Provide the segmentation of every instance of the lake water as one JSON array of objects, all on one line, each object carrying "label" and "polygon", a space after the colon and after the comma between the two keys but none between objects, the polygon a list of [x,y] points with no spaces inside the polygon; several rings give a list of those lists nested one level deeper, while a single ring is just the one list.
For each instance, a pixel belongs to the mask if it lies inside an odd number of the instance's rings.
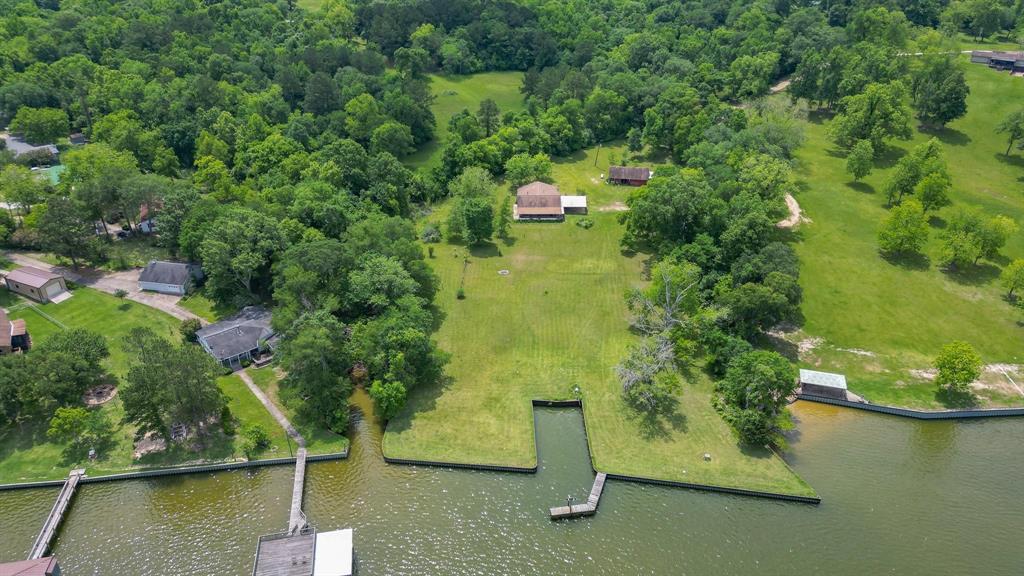
[{"label": "lake water", "polygon": [[[537,409],[540,472],[530,475],[385,465],[380,457],[380,430],[365,420],[356,421],[349,460],[309,464],[304,509],[317,530],[354,527],[359,575],[485,574],[772,574],[864,575],[869,574],[1024,575],[1024,419],[921,422],[798,401],[792,408],[799,422],[786,459],[818,491],[824,502],[817,506],[608,481],[596,517],[552,523],[546,511],[572,495],[584,500],[592,484],[580,412],[566,409]],[[174,575],[251,574],[257,535],[278,532],[287,525],[293,468],[282,467],[81,486],[54,547],[66,575]],[[0,492],[0,559],[24,558],[58,490]],[[355,401],[366,409],[364,394]]]}]

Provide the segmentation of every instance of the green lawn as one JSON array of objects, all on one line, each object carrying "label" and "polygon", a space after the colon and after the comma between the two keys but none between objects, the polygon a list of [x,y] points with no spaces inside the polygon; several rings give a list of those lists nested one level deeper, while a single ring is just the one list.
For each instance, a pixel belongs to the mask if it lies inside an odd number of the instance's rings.
[{"label": "green lawn", "polygon": [[217,303],[210,299],[200,292],[196,292],[185,297],[179,300],[178,304],[183,308],[210,322],[216,322],[221,319],[235,314],[238,310],[232,307]]},{"label": "green lawn", "polygon": [[[1024,79],[969,64],[965,69],[971,89],[968,115],[933,134],[916,131],[911,142],[901,142],[876,163],[875,171],[861,183],[852,183],[844,170],[845,160],[826,135],[827,115],[812,113],[807,128],[808,141],[798,153],[802,189],[797,198],[811,221],[799,228],[805,325],[791,340],[804,342],[803,364],[846,373],[851,390],[874,402],[931,408],[946,407],[931,381],[910,370],[928,369],[941,346],[957,338],[975,345],[986,363],[1024,363],[1022,312],[1005,302],[996,278],[1007,260],[1024,256],[1024,234],[1013,235],[1003,253],[1007,257],[961,274],[948,274],[939,268],[940,233],[950,208],[934,217],[926,260],[893,264],[878,255],[876,237],[879,224],[886,215],[884,184],[896,159],[908,149],[934,135],[942,142],[954,181],[953,203],[979,206],[989,214],[1004,213],[1024,225],[1021,183],[1024,179],[1024,158],[1019,151],[1005,158],[1006,141],[994,128],[1008,113],[1024,105]],[[1024,399],[1000,373],[987,373],[977,398],[982,405],[1022,405]]]},{"label": "green lawn", "polygon": [[[608,153],[621,154],[621,148],[602,148],[595,167],[595,149],[555,162],[554,181],[567,193],[586,192],[595,226],[588,230],[575,225],[579,216],[570,216],[565,223],[526,223],[513,225],[513,240],[471,249],[444,243],[435,246],[435,258],[430,260],[440,279],[440,290],[436,300],[445,317],[437,336],[441,348],[453,354],[446,370],[451,380],[443,385],[413,391],[404,414],[388,423],[383,450],[391,457],[532,467],[536,463],[531,400],[571,398],[577,385],[585,402],[585,415],[595,466],[601,471],[797,494],[814,494],[781,460],[766,450],[741,446],[710,405],[710,381],[698,374],[692,377],[683,394],[678,413],[668,419],[647,423],[624,406],[613,368],[636,338],[628,330],[628,316],[623,297],[626,290],[642,283],[641,271],[647,256],[624,254],[619,245],[622,229],[610,207],[623,200],[631,189],[603,184],[599,176],[607,171]],[[466,299],[455,299],[456,289],[464,283]],[[444,206],[430,217],[443,218]],[[710,462],[703,461],[704,452],[713,454]]]},{"label": "green lawn", "polygon": [[405,163],[412,167],[431,166],[439,162],[445,141],[448,135],[448,123],[451,117],[465,108],[475,113],[481,100],[489,98],[495,101],[501,112],[522,110],[526,106],[520,90],[523,74],[519,72],[487,72],[468,76],[450,76],[430,75],[431,91],[435,98],[432,108],[436,121],[435,139],[421,147],[418,151],[404,159]]},{"label": "green lawn", "polygon": [[279,394],[279,377],[275,367],[272,365],[261,368],[249,368],[248,373],[256,385],[264,391],[271,400],[287,416],[289,420],[306,441],[307,449],[310,454],[342,453],[348,447],[348,438],[321,427],[302,417],[293,407],[295,403],[283,402]]},{"label": "green lawn", "polygon": [[[106,258],[101,264],[97,265],[98,269],[116,271],[136,267],[144,267],[152,260],[171,260],[171,253],[167,248],[157,245],[154,237],[136,236],[128,239],[114,239],[104,245]],[[45,252],[36,252],[26,251],[25,254],[56,266],[71,266],[71,260],[65,257]]]},{"label": "green lawn", "polygon": [[[204,446],[197,450],[175,445],[163,452],[148,455],[135,462],[132,456],[135,427],[120,424],[124,410],[118,397],[98,408],[106,413],[117,429],[110,446],[100,450],[99,459],[91,463],[68,461],[62,454],[63,446],[49,442],[45,435],[48,422],[31,422],[20,427],[12,425],[0,428],[0,483],[59,478],[65,476],[70,468],[84,464],[92,476],[152,467],[164,467],[188,463],[222,461],[242,457],[238,437],[229,437],[217,430],[204,438]],[[57,322],[69,328],[83,327],[103,333],[106,337],[112,356],[107,360],[109,371],[118,376],[123,376],[127,370],[127,359],[122,346],[122,339],[133,327],[148,326],[165,338],[178,340],[178,320],[158,310],[130,301],[122,302],[110,295],[87,288],[76,289],[72,298],[59,304],[27,306],[26,301],[12,302],[8,297],[7,306],[15,306],[11,319],[24,318],[33,341],[37,346],[62,328]],[[240,421],[239,427],[249,423],[260,423],[271,436],[272,446],[259,457],[281,457],[289,454],[284,432],[272,417],[236,376],[219,378],[218,383],[230,399],[229,408]]]}]

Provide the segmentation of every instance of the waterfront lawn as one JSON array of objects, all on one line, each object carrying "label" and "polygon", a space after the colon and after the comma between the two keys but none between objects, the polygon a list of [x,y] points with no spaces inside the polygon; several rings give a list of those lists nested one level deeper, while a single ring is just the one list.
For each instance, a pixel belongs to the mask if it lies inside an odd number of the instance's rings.
[{"label": "waterfront lawn", "polygon": [[254,382],[286,416],[306,442],[308,454],[323,454],[344,452],[348,446],[348,438],[324,428],[304,417],[294,407],[302,402],[297,398],[292,401],[288,401],[279,395],[279,384],[280,376],[275,366],[271,365],[260,368],[247,368],[248,373]]},{"label": "waterfront lawn", "polygon": [[[630,332],[623,293],[641,284],[645,255],[623,253],[619,244],[622,228],[610,207],[623,200],[631,189],[606,185],[598,177],[607,170],[607,153],[621,153],[621,148],[602,148],[595,167],[595,149],[555,162],[554,179],[564,192],[584,192],[589,196],[591,230],[574,225],[582,217],[570,215],[564,223],[515,223],[512,239],[469,249],[456,244],[437,244],[432,262],[441,282],[436,302],[445,317],[437,336],[440,347],[452,354],[447,369],[450,380],[440,385],[412,391],[406,411],[388,423],[384,441],[385,455],[400,458],[527,467],[536,465],[531,399],[572,399],[578,386],[585,405],[585,416],[594,466],[601,471],[681,481],[807,495],[814,492],[770,451],[740,445],[710,404],[711,383],[699,373],[690,376],[675,416],[653,422],[637,417],[623,402],[613,368],[636,338]],[[463,284],[467,298],[458,301],[455,291]],[[710,463],[703,460],[704,452],[713,454]],[[430,217],[443,218],[443,208]]]},{"label": "waterfront lawn", "polygon": [[[156,467],[165,467],[188,463],[222,461],[243,457],[240,435],[230,438],[217,429],[203,439],[205,444],[199,451],[176,445],[161,453],[150,454],[137,461],[132,460],[135,427],[121,424],[124,413],[120,399],[116,397],[98,409],[104,411],[117,428],[110,446],[100,451],[100,458],[93,463],[71,462],[63,457],[63,446],[50,442],[46,437],[47,422],[32,422],[0,428],[0,483],[61,478],[76,465],[83,464],[93,476]],[[136,302],[120,300],[108,294],[87,288],[73,290],[73,297],[59,304],[31,305],[25,300],[9,301],[11,319],[24,318],[35,345],[63,329],[57,322],[69,328],[86,328],[104,334],[111,353],[106,368],[119,378],[127,372],[127,359],[122,346],[122,338],[134,327],[147,326],[165,338],[177,340],[179,321],[163,312]],[[239,434],[246,423],[260,423],[272,437],[272,447],[258,456],[264,458],[287,456],[289,452],[283,430],[236,375],[219,378],[218,383],[230,400],[229,407],[239,422]]]},{"label": "waterfront lawn", "polygon": [[[1005,301],[998,280],[999,271],[1010,259],[1024,257],[1024,234],[1013,234],[1002,254],[1006,257],[960,274],[946,273],[937,263],[941,250],[940,234],[951,208],[946,208],[932,219],[932,232],[924,259],[890,263],[877,253],[877,228],[886,214],[884,185],[898,156],[934,135],[943,145],[955,187],[951,197],[955,205],[976,205],[989,214],[1006,214],[1024,226],[1024,202],[1021,197],[1021,181],[1024,177],[1024,156],[1018,151],[1005,158],[1006,138],[994,132],[998,123],[1024,100],[1024,79],[968,63],[964,69],[971,89],[968,115],[936,133],[916,130],[911,142],[900,142],[879,160],[870,176],[855,184],[844,170],[845,160],[827,136],[828,117],[812,113],[807,126],[807,143],[798,151],[798,171],[803,181],[798,200],[811,221],[799,228],[805,324],[802,331],[790,336],[791,343],[804,342],[803,365],[845,373],[851,390],[873,402],[932,409],[949,407],[930,380],[916,370],[927,370],[941,347],[952,340],[964,340],[975,346],[986,363],[1024,363],[1022,312]],[[989,370],[976,394],[981,406],[1024,405],[1024,397],[1001,373]]]},{"label": "waterfront lawn", "polygon": [[469,109],[473,114],[477,111],[480,101],[489,98],[495,101],[502,113],[509,111],[517,112],[524,109],[526,103],[520,90],[523,74],[512,70],[511,72],[488,72],[463,76],[447,76],[435,74],[429,76],[431,89],[434,99],[431,107],[436,121],[435,137],[414,153],[403,160],[409,167],[432,166],[440,162],[444,144],[448,135],[448,123],[451,117],[464,109]]}]

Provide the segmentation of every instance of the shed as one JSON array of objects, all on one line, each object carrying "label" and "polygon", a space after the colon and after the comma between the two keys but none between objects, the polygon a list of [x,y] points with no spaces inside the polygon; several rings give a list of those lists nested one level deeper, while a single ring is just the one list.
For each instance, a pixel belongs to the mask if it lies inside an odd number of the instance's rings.
[{"label": "shed", "polygon": [[6,311],[0,308],[0,354],[9,354],[14,352],[27,350],[30,346],[30,339],[28,335],[26,324],[24,319],[9,320]]},{"label": "shed", "polygon": [[57,558],[52,556],[41,558],[5,563],[0,563],[0,576],[60,576],[61,572]]},{"label": "shed", "polygon": [[184,295],[192,285],[194,280],[198,276],[196,271],[198,267],[190,264],[176,262],[158,261],[149,262],[140,274],[139,279],[139,289],[175,295]]},{"label": "shed", "polygon": [[315,551],[313,571],[313,576],[351,576],[353,564],[353,529],[344,529],[327,532],[316,533]]},{"label": "shed", "polygon": [[234,316],[202,328],[196,332],[198,342],[207,352],[220,362],[230,367],[238,366],[245,360],[252,360],[258,357],[264,352],[273,349],[272,340],[275,334],[271,326],[271,312],[261,306],[251,306],[245,308]]},{"label": "shed", "polygon": [[587,214],[588,210],[587,197],[583,195],[573,195],[571,196],[561,196],[561,202],[564,214]]},{"label": "shed", "polygon": [[516,202],[513,208],[513,215],[515,220],[555,220],[560,221],[564,219],[564,212],[560,195],[557,187],[543,182],[535,181],[517,189],[517,195]]},{"label": "shed", "polygon": [[610,166],[608,182],[614,184],[622,184],[636,186],[641,186],[646,184],[654,173],[649,167]]},{"label": "shed", "polygon": [[984,64],[994,69],[1001,70],[1007,70],[1013,73],[1024,73],[1024,52],[1016,51],[971,51],[971,62],[974,63]]},{"label": "shed", "polygon": [[844,375],[840,374],[816,371],[812,370],[800,369],[799,376],[802,394],[843,399],[847,399],[847,383]]},{"label": "shed", "polygon": [[5,282],[9,290],[42,303],[46,303],[57,299],[68,290],[64,277],[57,273],[29,266],[24,266],[11,271],[5,278]]}]

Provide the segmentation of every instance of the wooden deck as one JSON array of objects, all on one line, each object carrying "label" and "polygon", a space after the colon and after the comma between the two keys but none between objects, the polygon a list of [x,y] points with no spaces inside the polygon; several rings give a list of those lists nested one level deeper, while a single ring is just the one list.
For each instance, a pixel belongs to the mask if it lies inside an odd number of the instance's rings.
[{"label": "wooden deck", "polygon": [[258,549],[253,571],[253,576],[310,576],[313,572],[316,535],[314,530],[304,530],[294,534],[280,534],[260,537],[258,545]]},{"label": "wooden deck", "polygon": [[550,509],[550,516],[552,520],[589,516],[593,515],[596,513],[600,498],[602,494],[606,479],[606,474],[602,472],[598,472],[586,503],[576,504],[566,506],[554,507]]},{"label": "wooden deck", "polygon": [[36,539],[30,551],[29,560],[39,559],[45,556],[69,506],[80,479],[85,475],[85,469],[76,469],[71,471],[60,492],[54,505],[45,521],[42,529]]}]

